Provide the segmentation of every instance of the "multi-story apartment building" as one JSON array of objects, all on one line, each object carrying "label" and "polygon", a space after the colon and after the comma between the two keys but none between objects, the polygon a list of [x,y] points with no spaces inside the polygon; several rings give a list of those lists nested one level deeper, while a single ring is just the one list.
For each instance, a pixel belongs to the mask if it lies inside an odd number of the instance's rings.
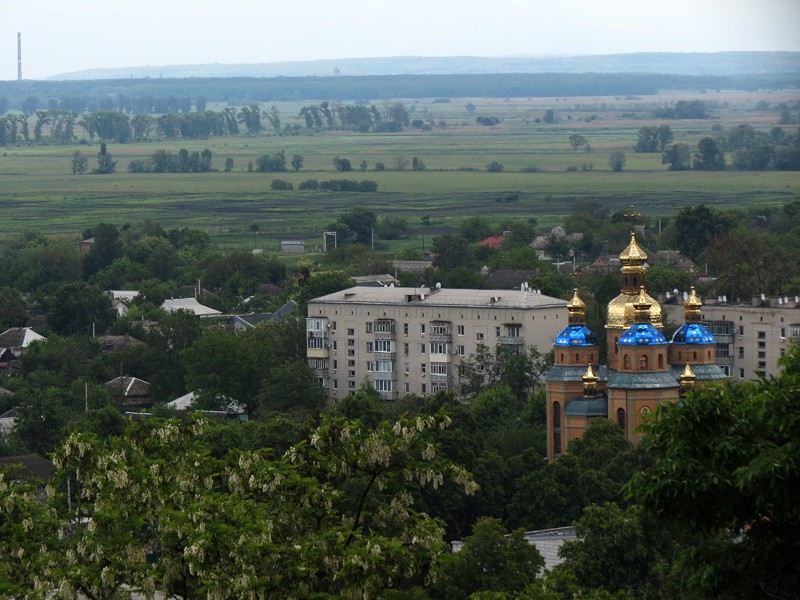
[{"label": "multi-story apartment building", "polygon": [[[756,297],[750,304],[730,304],[717,299],[706,299],[702,309],[702,321],[716,337],[716,349],[717,363],[734,381],[756,379],[759,375],[774,376],[780,372],[778,361],[785,353],[790,344],[800,342],[800,298],[793,297]],[[681,323],[683,308],[681,304],[666,303],[664,308],[668,321]]]},{"label": "multi-story apartment building", "polygon": [[491,349],[504,344],[513,352],[519,352],[532,344],[544,352],[549,351],[557,334],[567,324],[567,302],[531,291],[439,289],[396,287],[354,287],[311,300],[308,304],[307,333],[307,358],[332,402],[354,392],[367,380],[386,399],[396,399],[408,394],[426,395],[457,386],[457,365],[464,358],[474,354],[481,343]]}]

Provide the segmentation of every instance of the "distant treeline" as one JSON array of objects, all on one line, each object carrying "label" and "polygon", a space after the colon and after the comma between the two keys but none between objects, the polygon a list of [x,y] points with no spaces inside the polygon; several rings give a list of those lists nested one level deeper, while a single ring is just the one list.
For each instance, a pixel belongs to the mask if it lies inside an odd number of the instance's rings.
[{"label": "distant treeline", "polygon": [[296,101],[311,99],[328,99],[332,101],[441,97],[529,97],[648,95],[671,89],[733,89],[746,90],[800,87],[800,74],[766,74],[731,76],[697,76],[631,73],[513,73],[509,74],[483,74],[297,77],[252,78],[123,79],[76,81],[0,81],[0,114],[10,110],[23,111],[29,114],[41,109],[62,109],[80,113],[105,109],[112,109],[130,113],[149,114],[188,112],[193,107],[204,111],[206,102],[223,102],[235,105],[244,105],[255,102]]}]

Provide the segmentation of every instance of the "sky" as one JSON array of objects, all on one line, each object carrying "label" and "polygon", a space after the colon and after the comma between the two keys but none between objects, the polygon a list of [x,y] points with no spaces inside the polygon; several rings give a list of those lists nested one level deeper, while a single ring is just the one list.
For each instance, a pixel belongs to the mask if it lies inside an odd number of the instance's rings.
[{"label": "sky", "polygon": [[800,51],[800,0],[305,0],[295,2],[275,0],[24,0],[0,0],[0,80],[17,79],[17,31],[22,33],[23,78],[36,79],[91,68],[221,63],[234,64],[341,58],[402,56],[530,56],[667,52],[765,51],[769,50]]}]

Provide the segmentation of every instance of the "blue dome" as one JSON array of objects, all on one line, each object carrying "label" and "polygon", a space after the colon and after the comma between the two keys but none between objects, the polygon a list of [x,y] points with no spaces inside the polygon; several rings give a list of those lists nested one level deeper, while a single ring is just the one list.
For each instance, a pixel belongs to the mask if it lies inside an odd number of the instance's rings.
[{"label": "blue dome", "polygon": [[618,342],[618,345],[636,346],[641,345],[651,345],[666,344],[667,340],[661,331],[649,323],[645,324],[634,324],[623,334]]},{"label": "blue dome", "polygon": [[677,344],[690,344],[695,345],[716,344],[716,340],[714,335],[708,328],[701,324],[697,323],[688,323],[681,326],[675,333],[672,338],[672,343]]},{"label": "blue dome", "polygon": [[560,332],[554,343],[554,347],[594,346],[599,345],[596,335],[588,328],[584,325],[570,325]]}]

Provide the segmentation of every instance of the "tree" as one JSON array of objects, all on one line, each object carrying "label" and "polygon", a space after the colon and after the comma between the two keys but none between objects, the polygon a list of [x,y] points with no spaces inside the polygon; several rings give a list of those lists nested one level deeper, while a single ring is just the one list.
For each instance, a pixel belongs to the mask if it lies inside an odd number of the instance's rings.
[{"label": "tree", "polygon": [[272,412],[283,412],[298,415],[306,415],[315,410],[321,409],[325,403],[325,393],[313,369],[300,357],[271,368],[258,398],[259,416],[265,416]]},{"label": "tree", "polygon": [[114,315],[111,308],[111,301],[108,295],[97,287],[81,282],[66,283],[58,288],[49,300],[47,314],[49,324],[55,331],[62,335],[69,335],[77,333],[88,335],[105,333],[106,329],[113,321]]},{"label": "tree", "polygon": [[226,172],[230,172],[232,171],[234,166],[234,162],[233,158],[229,157],[225,159],[224,171]]},{"label": "tree", "polygon": [[677,214],[669,232],[665,232],[667,238],[685,255],[693,259],[698,258],[711,241],[723,235],[732,229],[734,220],[718,211],[702,204],[698,206],[686,206]]},{"label": "tree", "polygon": [[291,162],[292,169],[296,172],[298,172],[302,169],[304,160],[303,156],[295,153],[292,157]]},{"label": "tree", "polygon": [[573,134],[569,136],[569,142],[571,147],[576,151],[580,148],[584,147],[587,141],[585,137],[579,134]]},{"label": "tree", "polygon": [[486,171],[491,172],[498,173],[504,171],[504,165],[497,160],[493,160],[493,161],[486,165]]},{"label": "tree", "polygon": [[698,143],[697,149],[694,153],[693,157],[692,168],[698,170],[724,170],[725,166],[725,155],[716,140],[710,137],[704,137]]},{"label": "tree", "polygon": [[345,158],[341,158],[337,156],[332,161],[334,166],[337,171],[351,171],[352,167],[351,162]]},{"label": "tree", "polygon": [[626,157],[624,152],[620,150],[617,150],[612,152],[609,156],[608,163],[610,169],[615,172],[620,172],[624,169],[626,162]]},{"label": "tree", "polygon": [[112,155],[107,150],[106,144],[103,142],[97,156],[97,167],[94,172],[97,174],[111,174],[115,172],[117,161],[113,160]]},{"label": "tree", "polygon": [[80,151],[76,150],[72,154],[72,158],[71,162],[73,174],[80,174],[85,173],[88,167],[88,159]]},{"label": "tree", "polygon": [[551,109],[547,109],[549,110],[546,110],[542,119],[543,123],[551,124],[555,123],[555,114],[553,110]]},{"label": "tree", "polygon": [[800,584],[800,576],[795,559],[800,551],[800,514],[792,491],[800,487],[800,443],[800,413],[795,409],[800,389],[800,346],[794,344],[780,362],[783,372],[777,377],[743,384],[701,387],[688,394],[680,404],[664,403],[656,410],[655,419],[645,425],[642,445],[650,464],[635,475],[627,487],[629,495],[671,526],[703,533],[709,536],[694,554],[699,592],[708,597],[746,598],[751,597],[792,598]]},{"label": "tree", "polygon": [[475,525],[472,534],[466,539],[461,551],[453,555],[452,560],[445,562],[444,568],[445,582],[439,586],[444,588],[448,598],[466,598],[480,592],[498,592],[506,594],[518,594],[537,579],[544,566],[544,560],[539,551],[525,540],[523,529],[517,529],[509,535],[498,519],[488,518],[480,518]]},{"label": "tree", "polygon": [[8,287],[0,287],[0,330],[4,331],[11,327],[20,327],[25,325],[28,319],[27,308],[26,304],[19,292],[16,289]]},{"label": "tree", "polygon": [[422,171],[426,170],[426,166],[422,160],[415,156],[412,160],[412,170],[417,171]]},{"label": "tree", "polygon": [[444,271],[450,270],[460,266],[467,266],[471,264],[473,260],[473,253],[466,241],[462,236],[455,234],[445,234],[434,238],[432,246],[432,252],[434,253],[433,266]]},{"label": "tree", "polygon": [[[35,581],[42,597],[49,590],[95,598],[113,598],[135,589],[151,596],[157,588],[167,595],[186,598],[204,596],[249,597],[255,594],[298,597],[367,595],[380,598],[388,588],[401,591],[432,583],[436,564],[444,549],[440,524],[420,511],[412,496],[404,491],[409,484],[427,489],[451,480],[470,493],[476,487],[464,470],[439,456],[434,436],[450,422],[443,416],[426,415],[368,429],[355,420],[325,419],[304,440],[296,442],[287,454],[276,457],[263,448],[211,454],[214,425],[205,420],[158,421],[132,426],[129,435],[101,441],[89,434],[73,435],[54,457],[57,469],[50,481],[53,493],[39,499],[48,511],[41,511],[30,501],[30,488],[0,475],[0,511],[1,547],[13,549],[15,558],[37,541],[36,552],[22,572],[13,574],[14,582]],[[151,550],[152,565],[142,560],[142,548]],[[68,477],[74,493],[68,502],[64,496]]]},{"label": "tree", "polygon": [[678,171],[689,170],[691,167],[691,152],[688,144],[679,143],[670,145],[664,151],[662,157],[662,164],[667,164],[670,171]]}]

